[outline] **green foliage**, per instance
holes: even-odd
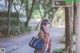
[[[11,34],[18,35],[25,32],[29,32],[33,29],[32,28],[31,26],[25,27],[24,24],[25,23],[21,24],[20,26],[13,25],[11,28]]]
[[[20,28],[17,26],[13,26],[15,25],[12,26],[10,32],[11,30],[11,34],[15,35],[19,35],[20,31]]]
[[[10,20],[12,25],[14,24],[15,26],[18,22],[18,19],[17,18],[13,18]]]
[[[31,9],[32,3],[33,0],[28,0],[28,8]]]
[[[28,31],[29,32],[32,30],[34,29],[30,26],[26,27],[25,27],[24,23],[25,24],[24,22],[20,22],[20,26],[16,25],[18,24],[18,19],[16,18],[11,18],[10,21],[11,21],[10,32],[11,34],[15,35],[19,35],[20,34]],[[3,35],[7,35],[7,31],[8,31],[7,25],[8,23],[7,18],[3,19],[0,19],[0,30]]]
[[[28,26],[26,29],[28,30],[26,31],[31,31],[32,30],[32,26]]]
[[[3,18],[0,18],[0,25],[7,25],[8,21],[7,18],[3,19],[5,18],[1,19]]]
[[[2,34],[2,35],[7,36],[8,33],[7,32],[8,28],[7,30],[7,26],[2,26],[4,27],[0,27],[1,28],[0,31]]]
[[[66,49],[59,48],[61,49],[56,49],[52,52],[55,53],[68,53],[64,50]]]
[[[22,33],[26,31],[26,26],[25,28],[24,24],[25,23],[21,24],[20,29]]]
[[[32,26],[25,27],[25,23],[23,22],[21,22],[20,28],[21,32],[27,32],[27,31],[29,32],[34,29],[33,28]]]
[[[32,16],[33,18],[41,18],[41,15],[42,15],[42,18],[43,16],[45,17],[48,17],[49,14],[48,13],[50,13],[50,12],[52,5],[50,5],[49,0],[41,0],[41,1],[38,1],[36,0],[35,5],[34,5],[33,13],[32,13]],[[11,24],[11,32],[12,34],[18,34],[19,32],[21,33],[26,31],[30,31],[34,29],[33,27],[30,26],[26,27],[23,25],[22,24],[24,24],[24,23],[19,22],[21,23],[21,26],[17,26],[18,23],[18,18],[10,18],[11,23],[10,24]],[[33,0],[28,0],[28,6],[26,5],[27,4],[27,2],[26,2],[27,0],[12,0],[15,4],[16,5],[16,8],[18,6],[19,7],[21,3],[21,1],[23,1],[23,5],[21,5],[21,11],[19,12],[20,18],[22,16],[28,15],[26,14],[26,11],[27,9],[26,8],[28,8],[28,14],[30,14],[30,10],[31,10],[32,2]],[[64,19],[64,15],[63,14],[65,14],[62,8],[57,11],[57,16],[60,17]],[[8,25],[8,19],[0,19],[0,25]],[[11,17],[12,17],[14,16],[17,17],[17,15],[16,12],[11,13]],[[17,8],[18,12],[20,9],[19,8]],[[46,12],[46,15],[44,16],[44,13]],[[59,13],[60,11],[62,11],[62,13]],[[55,9],[55,8],[52,8],[52,9]],[[7,12],[6,14],[8,14]],[[24,13],[25,12],[25,14]],[[42,13],[40,14],[40,13]],[[40,3],[39,2],[40,2]],[[39,5],[38,4],[39,4]],[[24,9],[24,10],[23,10]]]
[[[36,18],[40,18],[41,16],[40,17],[40,12],[38,10],[34,10],[34,13],[33,11],[32,17]]]
[[[17,13],[16,12],[12,12],[11,15],[11,17],[16,17],[15,18],[17,17]],[[14,16],[14,15],[15,15],[16,16]]]
[[[0,21],[0,25],[7,25],[8,23],[8,19],[7,18],[3,18],[3,20],[1,17]],[[16,25],[18,23],[18,19],[16,18],[11,18],[10,21],[13,26],[13,24]]]
[[[73,41],[75,45],[77,39],[77,35],[73,35]]]
[[[26,28],[23,24],[21,27],[20,25],[20,29],[22,33],[25,32],[30,31],[32,30],[27,30],[27,26]]]

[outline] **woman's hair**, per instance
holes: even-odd
[[[48,24],[50,24],[50,23],[49,19],[43,19],[41,22],[41,24],[40,29],[43,30],[43,29],[42,25],[46,25],[45,26]]]

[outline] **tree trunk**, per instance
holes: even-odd
[[[10,35],[10,23],[11,11],[11,4],[12,6],[11,1],[12,0],[8,0],[8,35]]]
[[[19,12],[16,7],[15,3],[13,3],[15,11],[16,11],[18,21],[17,25],[19,26]]]
[[[20,19],[19,21],[20,15],[19,14],[21,9],[22,3],[23,5],[24,0],[20,0],[21,4],[20,2],[20,8],[18,10],[16,7],[16,3],[13,2],[14,8],[16,12],[18,21],[17,25],[19,29],[17,31],[19,35],[20,33]]]
[[[80,3],[78,3],[77,7],[77,11],[78,21],[77,25],[78,23],[77,28],[77,37],[76,48],[76,53],[80,53]]]
[[[72,41],[73,39],[71,38],[73,38],[72,34],[73,36],[72,32],[72,28],[70,27],[72,27],[71,23],[72,23],[70,19],[72,19],[69,11],[70,9],[67,7],[65,7],[65,25],[66,23],[65,28],[66,41],[65,47],[67,52],[69,53],[73,53],[72,46],[73,45]],[[72,12],[71,11],[71,13],[72,13]]]
[[[73,23],[74,15],[73,4],[74,4],[73,2],[71,7],[68,8],[70,8],[69,11],[70,12],[69,15],[70,16],[69,18],[69,22],[70,30],[69,28],[70,32],[70,38],[69,49],[69,53],[73,53]]]
[[[19,14],[19,12],[17,10],[16,14],[17,13],[18,24],[17,24],[20,28],[20,22],[19,17],[20,19]]]
[[[5,0],[5,7],[7,7],[7,0]]]
[[[77,33],[76,32],[76,17],[77,13],[76,4],[74,1],[74,17],[73,28],[73,34]]]
[[[26,28],[27,27],[32,15],[33,9],[35,4],[35,0],[33,0],[32,5],[30,12],[30,13],[26,10],[27,12],[27,21],[25,23]],[[29,17],[28,14],[28,12],[29,13]],[[27,5],[26,7],[28,8]]]
[[[67,7],[65,7],[65,32],[66,38],[66,42],[65,47],[67,51],[68,49],[69,41],[69,37],[68,36],[70,35],[69,30],[69,13],[68,15],[69,11]]]

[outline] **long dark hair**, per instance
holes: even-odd
[[[44,30],[43,29],[42,25],[46,25],[45,26],[48,24],[50,24],[50,23],[49,19],[43,19],[41,22],[40,30]]]

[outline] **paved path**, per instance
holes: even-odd
[[[33,53],[34,49],[30,47],[29,46],[28,44],[31,39],[34,35],[36,38],[39,31],[33,31],[29,34],[25,34],[27,35],[19,38],[13,39],[12,39],[4,41],[2,41],[0,42],[0,46],[6,48],[5,51],[6,49],[6,53]],[[64,36],[64,29],[62,28],[52,28],[50,32],[52,40],[52,46],[51,53],[54,49],[59,48],[64,48],[64,45],[60,43],[59,44],[59,40]]]

